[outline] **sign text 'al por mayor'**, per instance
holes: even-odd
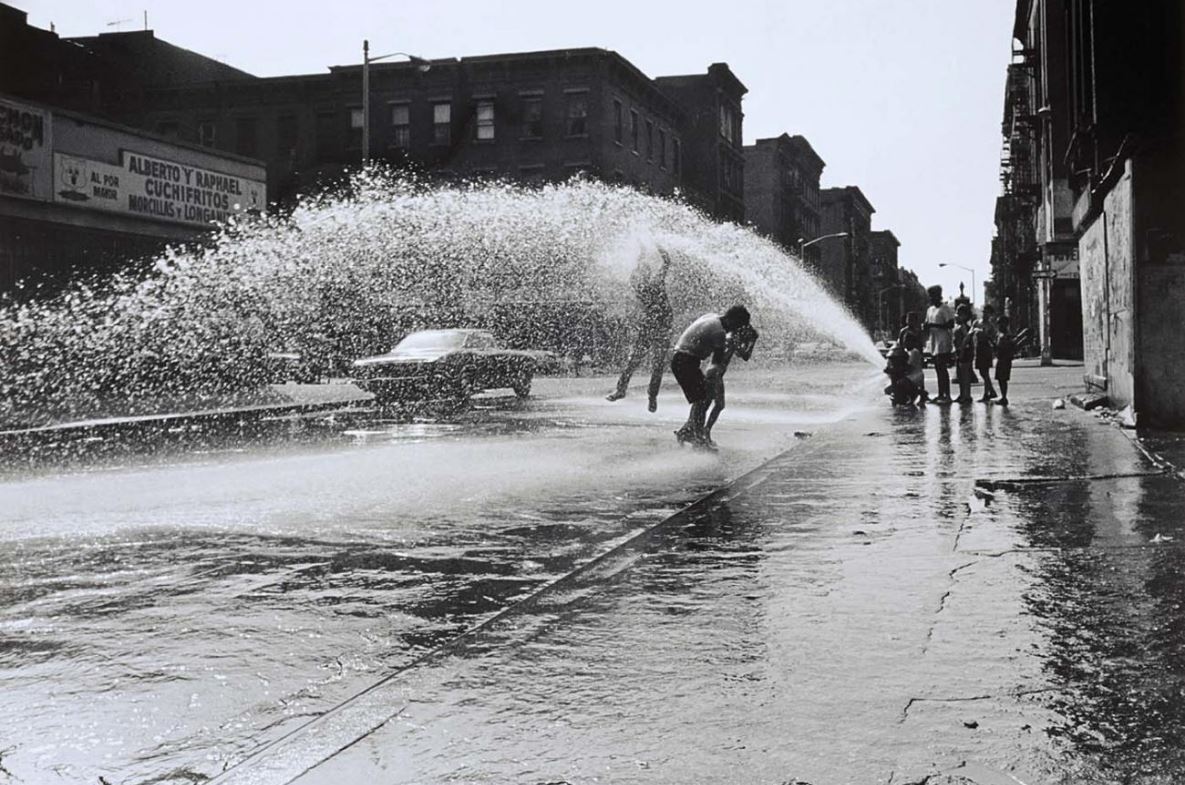
[[[266,186],[263,182],[144,155],[124,150],[122,154],[122,165],[118,166],[59,153],[55,154],[57,174],[54,200],[91,208],[125,213],[165,221],[204,225],[217,221],[225,221],[234,214],[246,211],[263,211],[266,203]]]

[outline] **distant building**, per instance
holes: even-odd
[[[871,216],[876,210],[857,186],[845,186],[820,190],[821,228],[822,234],[846,233],[846,237],[828,240],[818,244],[821,251],[821,277],[866,328],[871,331],[876,323],[876,305],[873,301],[871,258]]]
[[[1105,391],[1114,406],[1131,405],[1146,421],[1177,426],[1185,424],[1185,366],[1181,325],[1185,320],[1185,82],[1185,5],[1167,0],[1125,4],[1017,0],[1014,30],[1014,62],[1009,66],[1004,124],[1007,146],[1001,172],[1005,190],[996,210],[997,236],[993,246],[993,293],[1023,303],[1028,287],[1035,286],[1045,356],[1070,353],[1080,333],[1087,389]],[[1080,297],[1080,319],[1073,318]]]
[[[203,82],[210,83],[254,78],[249,74],[210,58],[157,39],[151,31],[108,33],[96,36],[64,39],[52,32],[29,26],[25,12],[0,1],[0,93],[49,105],[113,119],[142,104],[144,90],[152,86]]]
[[[653,193],[672,194],[682,181],[684,160],[683,109],[655,87],[654,83],[618,54],[598,48],[432,60],[427,70],[409,62],[377,63],[370,65],[370,158],[447,177],[501,177],[524,182],[558,181],[580,172],[608,181],[627,183]],[[147,92],[148,108],[130,121],[203,144],[265,158],[276,194],[290,197],[320,179],[332,177],[361,163],[362,139],[361,65],[332,67],[327,74],[264,78],[223,84],[158,87]]]
[[[819,243],[800,250],[801,243],[820,237],[821,232],[819,182],[825,163],[803,136],[783,134],[775,138],[759,139],[752,145],[745,146],[744,201],[747,222],[760,232],[796,254],[800,254],[810,268],[817,270],[821,259]]]
[[[444,178],[499,177],[527,183],[563,180],[578,172],[663,195],[680,191],[713,217],[743,221],[742,85],[725,64],[712,64],[705,74],[651,79],[614,51],[591,48],[476,56],[417,63],[387,60],[370,64],[369,118],[362,118],[362,64],[334,66],[325,73],[261,78],[158,39],[149,30],[67,39],[27,26],[24,13],[0,3],[0,42],[15,41],[20,45],[0,48],[2,56],[25,63],[7,81],[10,94],[99,115],[169,138],[266,161],[272,200],[286,201],[318,183],[338,178],[362,163],[362,123],[368,123],[370,159]]]
[[[901,285],[898,258],[899,241],[891,231],[887,230],[870,231],[871,277],[872,293],[875,300],[876,318],[874,331],[886,335],[896,334],[903,309],[904,296]]]
[[[743,114],[741,101],[748,90],[724,63],[712,63],[706,74],[657,77],[654,84],[686,110],[688,120],[684,131],[686,164],[683,186],[694,203],[716,218],[741,224],[745,222],[744,193]]]

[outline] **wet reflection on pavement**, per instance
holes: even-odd
[[[869,377],[866,365],[799,374],[771,394],[767,379],[748,389],[740,383],[719,433],[723,453],[711,457],[676,448],[670,434],[686,411],[675,394],[664,395],[658,416],[633,399],[610,406],[600,395],[608,380],[541,381],[537,398],[523,405],[491,397],[452,422],[343,421],[257,442],[224,441],[161,455],[112,449],[107,458],[57,471],[20,465],[0,487],[0,539],[0,672],[8,711],[0,722],[0,765],[29,782],[52,776],[84,782],[194,782],[218,774],[225,766],[494,615],[760,461],[798,443],[793,432],[840,418],[855,400],[843,391]]]

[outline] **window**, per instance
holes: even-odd
[[[257,154],[257,120],[253,117],[241,117],[236,119],[236,153],[247,156],[253,156]]]
[[[543,111],[542,98],[533,96],[522,98],[522,115],[523,119],[522,136],[528,139],[541,139],[543,135]]]
[[[653,123],[649,119],[646,123],[646,157],[648,161],[653,161],[654,145]]]
[[[410,108],[408,104],[392,104],[390,107],[391,133],[391,147],[398,149],[406,150],[410,148]]]
[[[681,164],[681,144],[679,140],[675,139],[672,146],[672,170],[677,176],[680,172]]]
[[[198,140],[200,145],[212,147],[216,145],[217,138],[216,129],[217,127],[214,121],[201,121],[198,126]]]
[[[620,101],[614,99],[614,139],[617,144],[622,144],[623,140],[623,107]]]
[[[293,154],[297,146],[298,132],[298,121],[296,115],[282,115],[277,118],[276,133],[276,150],[277,156],[289,156]]]
[[[157,124],[156,131],[157,134],[165,137],[176,138],[179,136],[179,124],[175,121],[162,121]]]
[[[639,117],[636,111],[632,110],[630,111],[631,118],[631,147],[636,154],[639,150]]]
[[[731,107],[721,104],[719,108],[720,118],[720,134],[730,143],[739,143],[740,137],[740,119],[736,112]]]
[[[433,144],[448,146],[451,142],[451,103],[447,102],[440,102],[433,104],[433,119],[434,125],[433,140]]]
[[[356,149],[360,148],[362,143],[362,133],[364,121],[363,112],[361,108],[349,108],[349,128],[348,147]]]
[[[495,137],[495,108],[493,100],[479,100],[476,105],[476,139],[480,141],[492,141]]]
[[[658,130],[658,150],[659,164],[660,168],[665,170],[667,162],[666,149],[666,133],[662,130]]]
[[[587,95],[583,93],[567,94],[567,116],[566,133],[570,136],[581,136],[587,134]]]
[[[519,172],[520,180],[527,183],[535,183],[542,182],[544,178],[544,166],[541,164],[535,164],[533,165],[527,165],[519,167]]]

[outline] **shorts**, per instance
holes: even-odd
[[[693,404],[705,400],[707,392],[705,377],[701,368],[701,361],[692,355],[681,351],[675,351],[671,361],[671,370],[684,393],[687,402]]]

